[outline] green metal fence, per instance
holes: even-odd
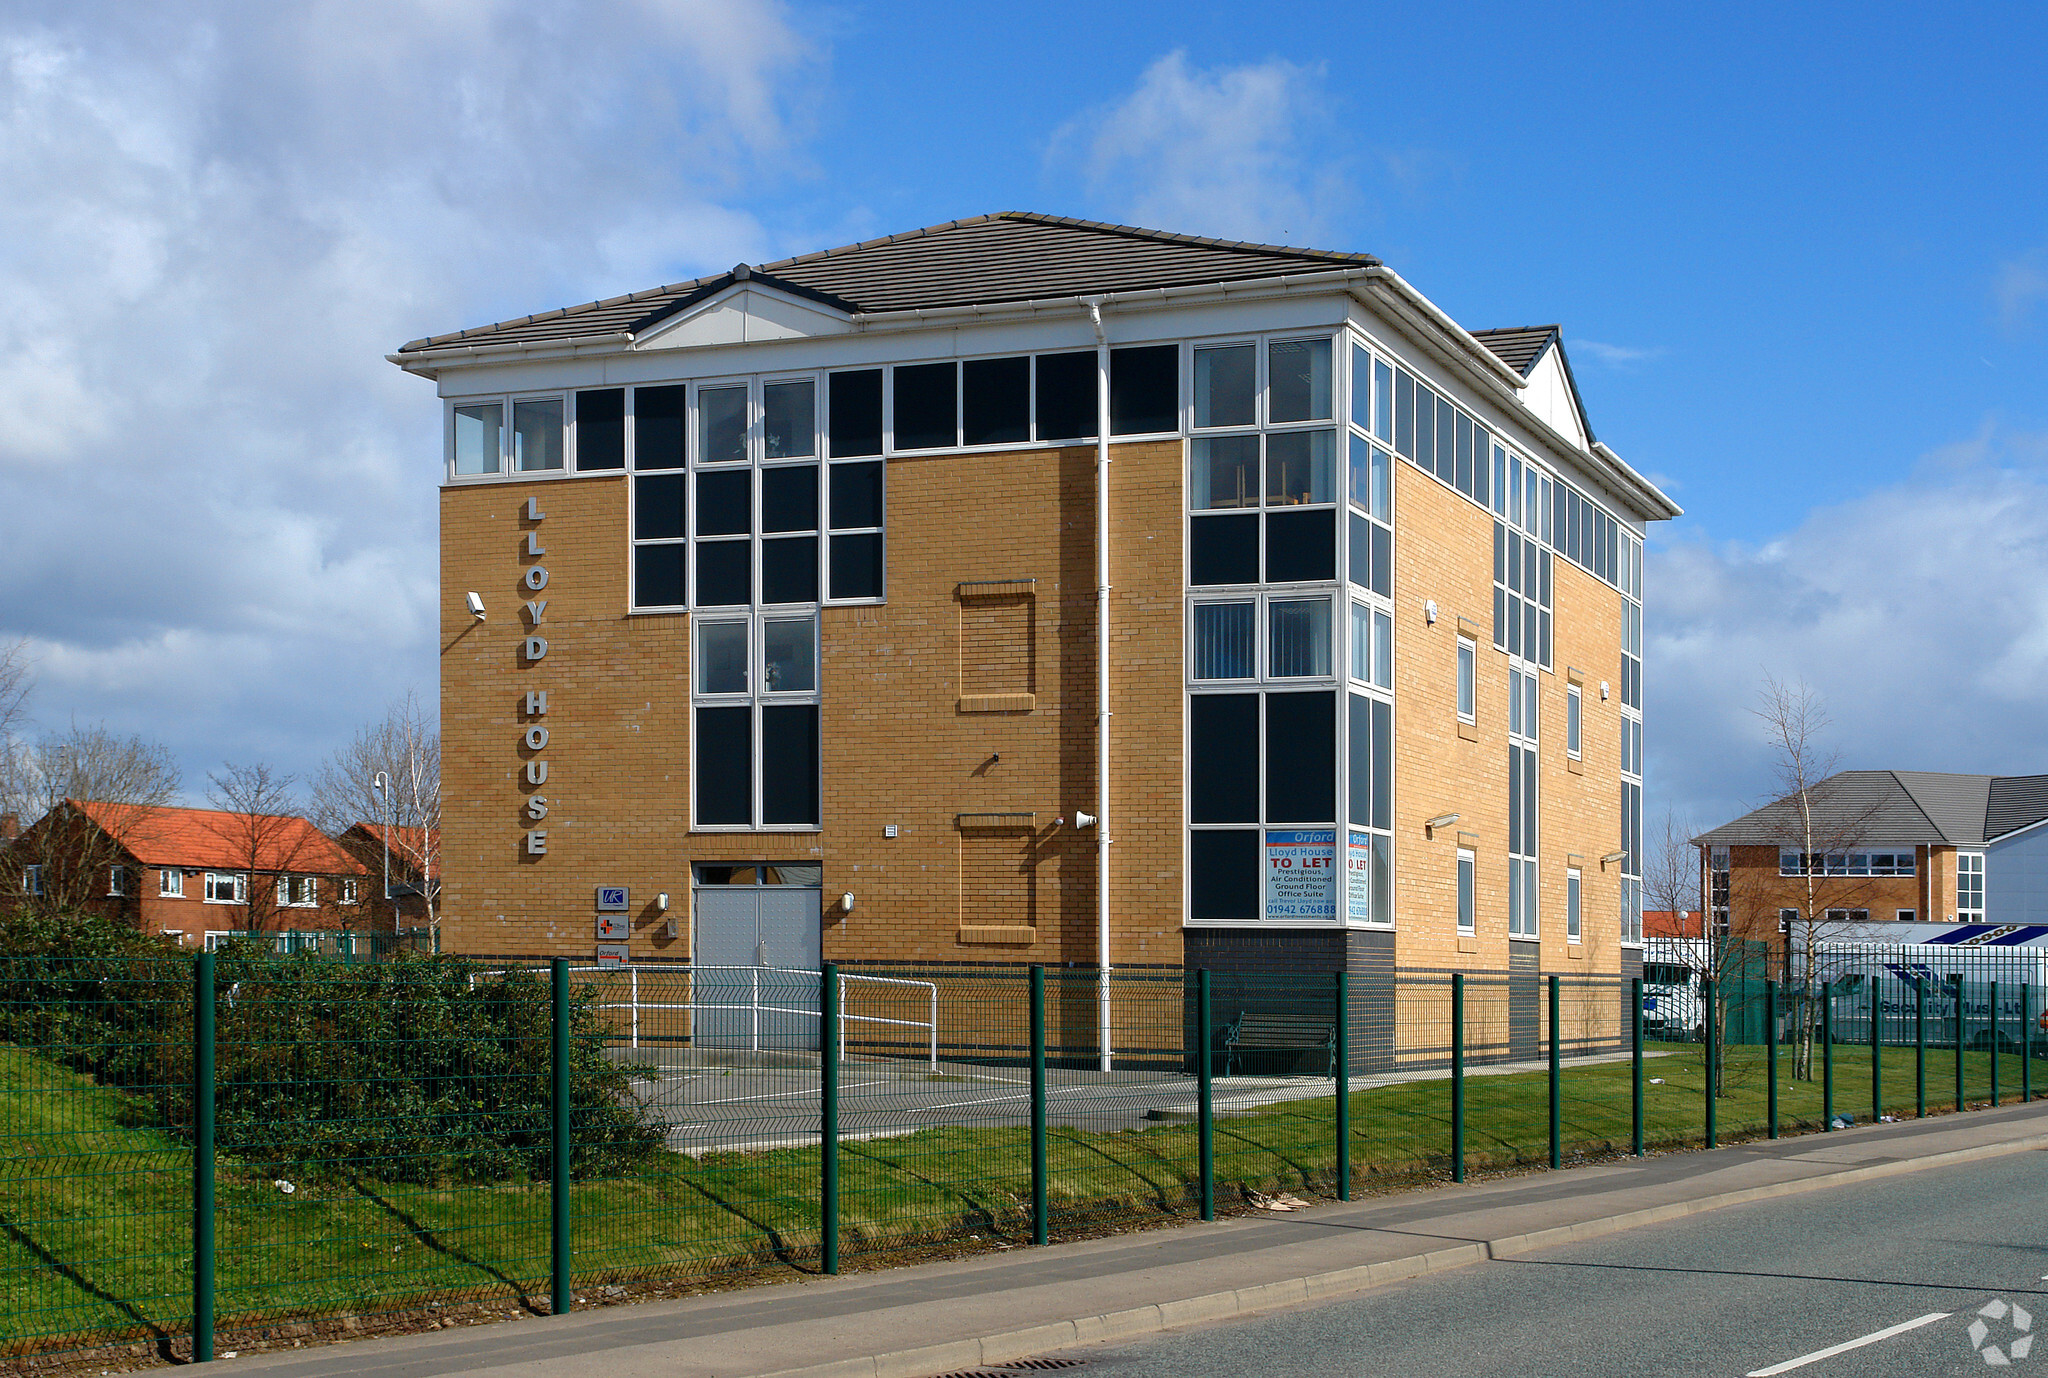
[[[1289,1193],[1345,1196],[1368,1184],[1546,1164],[1820,1126],[1834,1114],[1950,1109],[1943,1075],[1960,1066],[1966,1103],[2031,1096],[2036,993],[1957,986],[1962,1032],[1916,988],[1909,1011],[1882,977],[1830,990],[1810,1081],[1792,1075],[1798,1000],[1766,983],[1765,1044],[1642,1042],[1638,984],[1555,972],[1233,973],[1151,969],[859,966],[816,971],[408,957],[364,965],[240,946],[199,957],[0,960],[0,1354],[137,1344],[164,1357],[210,1358],[217,1335],[283,1338],[453,1315],[463,1307],[547,1314],[599,1295],[906,1260],[937,1246],[1023,1245],[1284,1204]]]

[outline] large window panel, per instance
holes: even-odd
[[[1259,505],[1260,479],[1260,437],[1254,434],[1194,437],[1190,447],[1192,472],[1191,503],[1195,508],[1205,510],[1255,507]]]
[[[637,539],[681,538],[687,535],[687,475],[681,472],[638,476],[634,478],[635,494],[634,533]]]
[[[763,389],[763,454],[766,459],[809,457],[816,453],[816,412],[815,383],[806,379],[766,384]]]
[[[635,548],[635,603],[641,607],[680,607],[686,604],[686,562],[689,548],[684,543],[662,545],[640,546]]]
[[[680,469],[686,462],[687,387],[677,385],[636,388],[633,396],[634,418],[634,467],[639,470]]]
[[[1271,433],[1266,436],[1267,502],[1269,506],[1318,504],[1335,502],[1335,431],[1319,430]]]
[[[1330,581],[1335,578],[1336,513],[1333,508],[1295,512],[1272,512],[1266,514],[1267,530],[1266,577],[1269,583]]]
[[[766,826],[818,826],[820,822],[819,774],[820,710],[816,704],[781,705],[772,703],[761,708],[762,764],[762,823]]]
[[[564,404],[560,397],[515,400],[513,404],[513,467],[516,472],[558,471],[564,469]]]
[[[752,473],[746,469],[699,473],[696,486],[697,508],[696,534],[700,536],[745,535],[752,531]]]
[[[764,693],[809,693],[817,691],[817,621],[813,616],[798,618],[768,618],[762,623]]]
[[[1256,584],[1259,580],[1260,516],[1256,513],[1238,515],[1197,517],[1191,520],[1189,562],[1191,583],[1198,586],[1214,586]]]
[[[1382,700],[1374,700],[1372,708],[1372,728],[1374,744],[1374,786],[1372,826],[1384,830],[1392,829],[1393,762],[1392,705]]]
[[[894,443],[897,450],[955,447],[958,443],[957,424],[958,368],[953,362],[934,364],[899,366],[894,370],[895,382],[894,409]]]
[[[1189,707],[1189,751],[1190,821],[1196,823],[1255,823],[1259,821],[1259,694],[1203,694],[1192,697]]]
[[[696,620],[695,693],[707,695],[742,694],[749,692],[749,623],[742,621],[716,621]]]
[[[811,531],[818,528],[818,471],[815,465],[763,469],[761,480],[762,531],[768,533]]]
[[[830,524],[834,530],[844,530],[883,526],[884,494],[883,463],[876,461],[856,464],[834,464],[831,471]]]
[[[1193,609],[1192,676],[1205,680],[1250,679],[1256,677],[1255,602],[1197,605]]]
[[[747,431],[748,387],[743,385],[704,387],[698,390],[699,436],[699,462],[704,463],[744,462],[747,458]]]
[[[1036,356],[1036,436],[1040,441],[1094,439],[1098,430],[1098,365],[1093,352]]]
[[[579,471],[621,470],[625,462],[624,389],[615,388],[577,392],[576,397],[576,466]]]
[[[1330,692],[1276,693],[1266,695],[1266,822],[1333,822],[1335,817],[1335,694]]]
[[[1370,827],[1375,825],[1373,798],[1375,780],[1372,712],[1374,701],[1362,695],[1352,694],[1348,696],[1347,790],[1348,820],[1353,826]]]
[[[752,707],[743,706],[697,708],[693,748],[696,791],[695,823],[700,826],[751,826],[753,782]]]
[[[752,603],[752,545],[748,540],[727,540],[695,544],[697,578],[696,605],[706,607],[741,606]]]
[[[1268,674],[1275,678],[1321,677],[1332,674],[1330,622],[1330,602],[1326,597],[1306,600],[1273,600],[1269,605],[1269,651]]]
[[[1190,918],[1197,921],[1255,921],[1262,917],[1259,865],[1260,858],[1259,833],[1249,830],[1195,830],[1189,836],[1190,888]]]
[[[818,537],[806,536],[769,539],[762,541],[762,603],[767,604],[809,603],[818,600]]]
[[[1031,438],[1031,361],[1028,355],[1009,358],[964,361],[962,368],[962,416],[963,444],[984,445],[1028,442]]]
[[[1194,350],[1194,426],[1198,428],[1248,426],[1256,424],[1256,381],[1257,359],[1255,346],[1247,344]]]
[[[504,414],[503,404],[495,401],[484,404],[466,405],[455,407],[454,428],[456,472],[458,476],[500,473]]]
[[[1179,346],[1166,345],[1112,349],[1111,356],[1110,404],[1112,435],[1124,435],[1179,431],[1180,406],[1178,384]]]
[[[882,454],[883,410],[883,376],[880,368],[828,374],[829,451],[832,458],[878,455]]]
[[[881,597],[883,588],[883,537],[878,533],[846,535],[835,534],[831,538],[830,597],[834,599],[869,599]]]
[[[1270,342],[1268,349],[1269,373],[1269,421],[1277,423],[1331,419],[1333,415],[1332,396],[1332,350],[1329,338]]]

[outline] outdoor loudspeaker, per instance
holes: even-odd
[[[1083,829],[1094,826],[1098,821],[1096,816],[1084,811],[1077,811],[1075,818],[1075,826]]]

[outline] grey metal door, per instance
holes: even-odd
[[[815,889],[736,887],[705,887],[696,892],[693,958],[697,1046],[727,1049],[811,1049],[817,1047],[821,892]]]

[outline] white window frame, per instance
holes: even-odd
[[[1566,698],[1566,754],[1569,759],[1582,761],[1583,725],[1583,694],[1581,685],[1568,682]]]
[[[44,894],[42,874],[43,868],[41,864],[25,865],[21,872],[23,892],[29,896],[40,897]]]
[[[1580,868],[1569,866],[1566,870],[1566,937],[1569,944],[1580,944],[1583,940],[1582,926],[1583,878]]]
[[[1294,586],[1282,585],[1271,591],[1253,592],[1250,585],[1235,593],[1209,592],[1189,596],[1186,601],[1184,636],[1188,651],[1184,674],[1187,688],[1213,688],[1269,686],[1279,689],[1339,685],[1349,676],[1347,633],[1349,609],[1337,607],[1338,596],[1323,585]],[[1245,679],[1195,679],[1193,662],[1195,608],[1201,606],[1254,604],[1254,675]],[[1271,603],[1324,602],[1330,604],[1327,616],[1329,672],[1323,675],[1277,676],[1271,672]],[[1345,626],[1339,626],[1339,617],[1345,618]]]
[[[128,868],[125,864],[116,863],[109,866],[109,882],[108,897],[125,897],[129,896],[128,881]]]
[[[159,897],[173,897],[182,898],[184,894],[184,872],[178,868],[159,868]]]
[[[248,878],[246,873],[208,870],[204,874],[204,902],[209,904],[242,905],[247,904]],[[234,898],[216,898],[214,893],[217,881],[230,881]]]
[[[1469,724],[1476,724],[1476,682],[1477,640],[1461,633],[1456,637],[1456,711],[1459,721]]]
[[[282,873],[277,876],[277,902],[280,907],[301,908],[316,908],[318,904],[317,877],[296,873]],[[298,889],[304,894],[305,898],[293,898],[295,881],[299,883]]]
[[[1917,910],[1909,908],[1898,908],[1896,912],[1896,922],[1914,922],[1917,917]]]
[[[770,608],[756,608],[722,616],[695,615],[692,619],[690,709],[691,760],[689,790],[693,831],[709,833],[820,833],[823,829],[822,720],[817,783],[820,815],[818,824],[762,823],[764,748],[761,709],[770,706],[822,706],[821,615],[814,607],[806,611],[801,605],[780,605]],[[701,707],[745,707],[750,710],[751,792],[752,823],[741,824],[701,822],[697,819],[696,710]],[[733,624],[747,625],[747,691],[703,694],[697,690],[695,654],[700,627]],[[771,691],[766,688],[765,623],[807,619],[811,623],[814,685],[810,690]]]
[[[1956,886],[1957,922],[1983,923],[1987,912],[1986,875],[1986,854],[1981,851],[1960,851],[1956,853],[1957,882]],[[1974,877],[1974,883],[1969,889],[1976,902],[1974,906],[1966,908],[1964,902],[1966,888],[1962,880],[1966,874]]]
[[[575,454],[574,389],[544,389],[453,397],[444,400],[444,479],[450,486],[467,486],[483,483],[552,481],[576,474]],[[555,400],[562,406],[562,466],[555,469],[518,470],[513,468],[515,406],[516,402]],[[500,408],[498,468],[494,471],[477,474],[457,474],[455,427],[457,410],[493,404]],[[598,470],[607,474],[622,472],[617,470]]]
[[[1472,848],[1458,847],[1455,854],[1456,876],[1457,933],[1464,936],[1476,935],[1477,877],[1476,853]]]
[[[351,904],[358,902],[359,894],[359,883],[357,879],[351,878],[344,878],[341,882],[341,891],[340,898],[342,903]]]

